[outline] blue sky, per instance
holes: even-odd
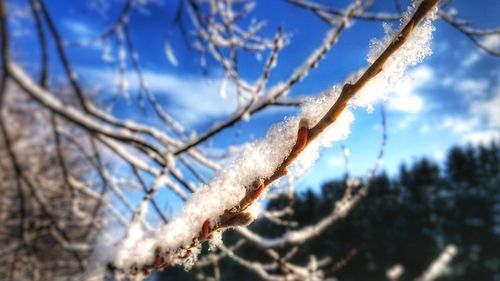
[[[500,59],[490,56],[473,45],[471,41],[444,22],[437,22],[433,43],[433,55],[409,71],[409,79],[401,84],[385,104],[388,127],[388,139],[383,169],[394,175],[402,161],[408,163],[424,156],[442,161],[448,148],[457,144],[485,142],[500,138]],[[130,30],[150,87],[171,114],[176,117],[190,130],[202,132],[208,129],[213,121],[222,120],[231,114],[236,101],[232,97],[222,98],[218,91],[223,80],[222,71],[209,60],[209,77],[204,77],[199,66],[199,58],[196,53],[187,49],[178,29],[169,29],[178,1],[156,4],[154,2],[140,11],[134,11],[130,19]],[[265,19],[267,24],[263,35],[272,36],[281,24],[291,40],[279,57],[277,67],[271,76],[270,85],[285,79],[322,40],[328,26],[310,12],[288,4],[281,0],[258,1],[253,16],[256,20]],[[366,65],[370,39],[384,36],[381,22],[354,21],[352,27],[342,34],[339,42],[317,68],[290,93],[289,97],[302,97],[317,94],[342,81],[351,73]],[[71,41],[93,38],[108,26],[118,14],[123,1],[110,1],[105,9],[97,11],[91,7],[92,1],[46,1],[64,40]],[[376,107],[372,115],[361,109],[355,112],[356,118],[350,137],[342,143],[350,150],[350,167],[355,175],[363,175],[373,166],[381,139],[381,127],[380,108]],[[70,58],[82,83],[103,97],[116,96],[117,89],[112,83],[116,78],[116,69],[102,59],[103,44],[95,44],[88,47],[68,47]],[[294,113],[293,109],[275,109],[260,113],[217,136],[211,144],[215,151],[224,149],[228,144],[239,144],[263,136],[271,125]],[[325,181],[345,173],[342,153],[339,143],[323,151],[317,165],[298,182],[300,187],[317,187]],[[478,27],[499,27],[500,0],[471,1],[455,0],[452,4],[462,18],[470,20]],[[30,47],[35,44],[32,24],[13,20],[15,58],[35,74],[39,52]],[[242,55],[240,62],[241,77],[252,82],[259,74],[264,60],[256,61],[254,54]],[[118,116],[156,123],[125,101],[119,101],[112,110]],[[170,42],[179,65],[173,65],[164,54],[165,35],[170,32]],[[393,10],[392,1],[379,1],[370,11]],[[500,49],[500,36],[487,39],[484,43]],[[130,78],[129,93],[132,98],[136,95],[137,82]],[[53,58],[51,66],[57,73],[61,73],[60,65]],[[349,1],[335,1],[336,7],[342,7]],[[25,4],[23,0],[15,0],[13,6]],[[251,18],[243,20],[243,25],[249,22]],[[332,2],[324,0],[319,2],[327,4]],[[110,55],[117,56],[115,49]],[[126,69],[132,70],[129,62]]]

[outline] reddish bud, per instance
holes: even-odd
[[[308,120],[306,119],[302,119],[299,124],[299,129],[297,135],[297,139],[292,151],[302,151],[306,146],[308,142],[308,136],[309,130],[308,125]]]
[[[202,226],[202,229],[200,234],[201,240],[205,240],[209,238],[208,237],[210,233],[210,223],[208,219],[206,220],[205,220]]]

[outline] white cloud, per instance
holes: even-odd
[[[466,78],[456,81],[453,83],[455,90],[462,94],[463,94],[463,98],[467,101],[471,100],[472,98],[475,99],[479,97],[484,97],[486,93],[487,89],[489,85],[489,81],[486,79],[471,79]]]
[[[471,112],[476,114],[483,118],[489,127],[498,127],[500,130],[500,84],[494,89],[494,95],[489,99],[482,99],[474,101],[471,105]]]
[[[408,115],[401,117],[403,118],[398,119],[394,131],[398,131],[406,129],[410,127],[416,120],[417,122],[417,115],[413,114],[412,115]]]
[[[154,92],[164,95],[172,100],[172,104],[168,105],[174,116],[181,118],[180,121],[185,124],[196,124],[207,120],[205,119],[226,116],[234,112],[237,106],[237,102],[234,84],[230,83],[226,86],[226,91],[230,93],[225,98],[220,96],[219,91],[222,79],[207,80],[202,77],[180,77],[167,74],[161,74],[153,72],[146,72],[145,75],[149,88]],[[132,88],[138,88],[137,81],[131,83]]]
[[[86,24],[72,19],[64,19],[63,22],[64,29],[73,37],[81,39],[84,38],[91,38],[95,36],[96,34],[94,30]]]
[[[468,56],[464,58],[464,59],[461,64],[463,68],[464,67],[467,68],[473,65],[478,62],[481,58],[481,54],[479,51],[475,50],[475,51],[470,52]]]
[[[486,143],[492,140],[500,140],[500,83],[492,88],[487,80],[476,80],[466,79],[454,82],[456,90],[463,93],[462,98],[468,107],[464,117],[447,117],[443,119],[442,127],[450,130],[459,137],[463,141],[475,143]]]
[[[388,104],[389,105],[389,109],[396,111],[398,111],[408,113],[417,113],[423,110],[424,102],[423,98],[417,95],[413,94],[409,94],[407,95],[398,95],[391,98]]]
[[[452,110],[456,115],[450,116],[446,116],[442,119],[439,127],[442,129],[447,129],[457,137],[457,141],[477,143],[482,142],[488,142],[492,140],[500,140],[500,68],[496,67],[492,68],[473,70],[463,66],[469,66],[481,59],[485,59],[485,56],[479,50],[474,50],[465,56],[462,63],[455,69],[450,69],[444,77],[440,77],[440,86],[456,94],[456,100],[449,103],[457,106]],[[490,36],[480,42],[487,47],[500,50],[500,35]]]
[[[469,117],[451,118],[448,117],[444,119],[442,126],[452,131],[455,135],[459,136],[459,140],[476,144],[483,143],[488,143],[493,140],[500,140],[500,127],[494,128],[485,128],[481,126],[481,123],[479,118],[472,116],[473,117]]]
[[[345,163],[345,161],[343,157],[338,156],[336,157],[332,157],[328,159],[328,163],[332,166],[335,167],[339,167],[344,165]]]
[[[408,72],[408,77],[396,86],[395,92],[388,101],[388,109],[406,113],[418,113],[424,110],[425,100],[419,93],[424,87],[432,83],[434,79],[434,71],[429,65],[422,65],[413,69]]]
[[[435,160],[439,162],[444,160],[446,155],[446,153],[444,151],[440,150],[436,151],[435,150],[432,154],[432,156]]]
[[[496,140],[496,141],[500,140],[500,131],[498,130],[477,130],[479,131],[474,131],[469,133],[466,138],[468,142],[475,144],[489,144],[492,140]]]
[[[143,74],[148,87],[157,97],[168,101],[162,104],[168,113],[174,117],[180,123],[188,127],[192,127],[205,122],[210,119],[223,117],[234,113],[237,108],[237,102],[236,89],[234,83],[226,82],[226,88],[227,96],[222,98],[219,92],[221,83],[223,83],[223,79],[219,78],[207,80],[203,77],[183,76],[160,72],[150,71],[144,71]],[[98,81],[104,83],[102,86],[108,89],[113,89],[116,94],[120,92],[116,84],[116,80],[113,74],[108,71],[97,69],[81,69],[89,77],[93,77],[88,81]],[[132,93],[138,92],[140,84],[135,74],[131,72],[126,75],[128,79],[128,90]]]
[[[458,135],[464,135],[469,133],[475,129],[479,124],[479,120],[476,118],[451,117],[445,117],[442,123],[442,127],[445,128],[449,129],[454,133]]]

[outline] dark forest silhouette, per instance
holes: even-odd
[[[368,195],[347,218],[333,225],[319,236],[301,245],[293,260],[303,263],[310,259],[309,255],[330,256],[338,262],[326,272],[328,276],[334,276],[342,280],[387,280],[386,271],[398,263],[404,267],[404,273],[399,280],[413,280],[422,273],[447,244],[456,244],[458,253],[451,263],[450,270],[442,275],[439,280],[497,280],[500,276],[500,192],[500,143],[478,146],[454,147],[448,153],[445,162],[440,165],[424,157],[411,165],[401,165],[398,175],[392,178],[383,173],[374,178]],[[309,190],[295,196],[293,206],[295,211],[286,219],[299,223],[295,227],[302,227],[316,222],[332,210],[334,204],[342,195],[346,185],[344,180],[334,180],[323,185],[319,194]],[[222,280],[259,280],[258,276],[226,258],[221,263]],[[262,218],[251,227],[256,231],[267,233],[270,237],[277,236],[294,227],[289,226],[277,226]],[[256,245],[246,244],[235,252],[252,260],[265,261],[271,259],[255,249]],[[161,274],[159,280],[187,280],[196,272],[184,273],[182,269],[169,269]],[[288,198],[281,198],[271,201],[267,206],[268,210],[279,209],[289,204]],[[235,232],[228,232],[223,239],[227,242],[235,242],[239,237]],[[282,252],[288,252],[290,248],[283,247]]]

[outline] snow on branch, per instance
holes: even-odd
[[[449,244],[443,250],[440,254],[431,264],[422,275],[422,276],[416,279],[416,281],[432,281],[439,277],[439,276],[457,254],[457,248],[454,244]]]
[[[203,242],[217,243],[220,233],[228,228],[246,225],[252,222],[257,199],[277,180],[288,173],[290,169],[298,173],[310,167],[318,156],[318,149],[348,136],[350,123],[354,120],[352,109],[359,107],[371,109],[374,103],[386,97],[397,81],[402,78],[407,67],[414,65],[431,53],[429,46],[434,28],[432,24],[438,0],[415,1],[415,2],[403,18],[400,29],[396,32],[386,28],[386,38],[382,41],[375,41],[368,59],[370,66],[347,80],[343,87],[335,87],[325,95],[306,100],[299,116],[286,118],[284,122],[271,128],[264,139],[246,145],[238,158],[234,160],[230,166],[221,170],[209,183],[198,188],[186,203],[181,214],[154,232],[146,232],[139,224],[131,225],[125,239],[115,243],[109,243],[98,250],[101,265],[107,264],[107,268],[95,269],[101,273],[107,269],[120,274],[131,274],[141,278],[154,269],[162,269],[174,264],[182,264],[188,267],[194,263]],[[63,110],[54,105],[54,109]],[[354,5],[361,5],[359,0]],[[431,15],[424,20],[427,14]]]

